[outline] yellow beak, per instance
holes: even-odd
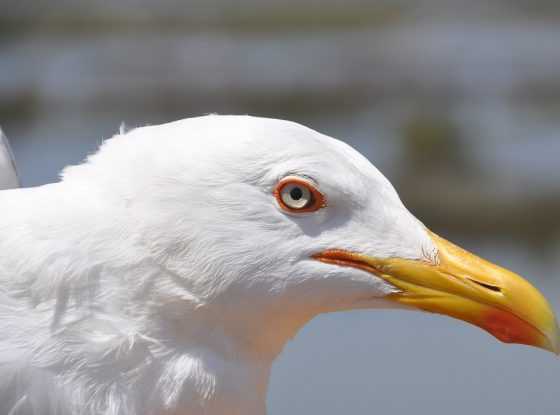
[[[323,262],[356,267],[374,273],[399,289],[398,293],[388,296],[392,301],[426,311],[447,315],[473,324],[487,331],[503,342],[524,344],[539,347],[560,355],[560,332],[553,312],[550,305],[540,292],[520,276],[476,256],[432,233],[431,236],[439,252],[435,261],[410,260],[395,258],[378,259],[360,254],[337,250],[327,251],[313,257]]]

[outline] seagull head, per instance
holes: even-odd
[[[220,336],[262,354],[277,354],[285,342],[304,324],[319,313],[361,308],[407,308],[442,314],[474,324],[505,342],[526,344],[558,352],[560,347],[557,323],[550,306],[538,290],[520,276],[469,253],[430,231],[406,209],[392,185],[366,158],[344,143],[292,122],[243,116],[220,116],[214,115],[135,129],[106,142],[87,164],[66,169],[63,181],[86,187],[101,200],[112,205],[121,238],[136,255],[145,270],[147,261],[156,271],[127,280],[127,290],[143,292],[142,315],[157,315],[167,329],[187,338]]]

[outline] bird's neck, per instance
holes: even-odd
[[[161,415],[231,414],[262,415],[266,410],[266,394],[272,363],[289,339],[320,310],[310,308],[306,300],[295,303],[293,298],[273,296],[267,289],[247,299],[245,291],[236,298],[235,291],[206,300],[196,289],[196,282],[183,277],[166,263],[157,260],[152,250],[121,229],[132,226],[112,210],[112,219],[100,226],[87,226],[93,217],[106,216],[103,203],[92,201],[85,209],[72,209],[75,198],[63,198],[65,184],[61,183],[20,193],[3,203],[4,227],[11,229],[36,220],[33,210],[21,210],[20,206],[40,206],[42,216],[35,232],[11,232],[18,238],[3,240],[11,255],[4,258],[18,263],[8,262],[5,269],[25,269],[36,280],[24,282],[33,288],[24,293],[42,304],[27,315],[29,322],[14,329],[10,344],[27,344],[31,349],[21,351],[22,368],[31,360],[47,366],[48,380],[60,394],[45,397],[54,407],[62,401],[72,402],[72,407],[86,408],[83,413],[105,413],[98,408],[133,408],[138,413]],[[21,296],[21,280],[5,278],[3,288]],[[42,390],[33,382],[44,382],[43,378],[29,376],[29,390]],[[60,214],[60,205],[73,214]],[[34,343],[28,340],[29,333],[33,333]]]
[[[156,384],[157,393],[160,397],[154,413],[169,415],[190,414],[195,415],[199,414],[212,415],[224,414],[241,415],[264,415],[266,411],[266,395],[268,382],[272,361],[265,361],[249,360],[240,358],[234,359],[216,354],[208,350],[194,350],[189,352],[168,356],[163,364],[164,369],[161,373]]]
[[[266,397],[270,373],[273,362],[284,346],[313,315],[302,313],[284,313],[280,315],[259,315],[255,313],[249,316],[206,313],[202,310],[198,310],[185,319],[170,319],[166,315],[165,320],[149,325],[163,331],[152,334],[159,339],[169,339],[162,341],[162,352],[157,352],[166,368],[161,374],[161,379],[173,379],[173,382],[160,381],[158,393],[163,397],[172,397],[166,406],[170,410],[164,414],[230,414],[261,415],[266,413]]]

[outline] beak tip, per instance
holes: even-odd
[[[548,347],[546,347],[546,349],[558,356],[560,356],[560,330],[556,322],[555,322],[553,331],[552,332],[548,338]]]
[[[555,339],[555,341],[553,341],[553,353],[554,353],[558,356],[560,356],[560,332],[557,328]]]

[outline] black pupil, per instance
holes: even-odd
[[[294,188],[290,190],[290,195],[292,199],[297,201],[303,197],[303,193],[302,189],[298,187],[294,187]]]

